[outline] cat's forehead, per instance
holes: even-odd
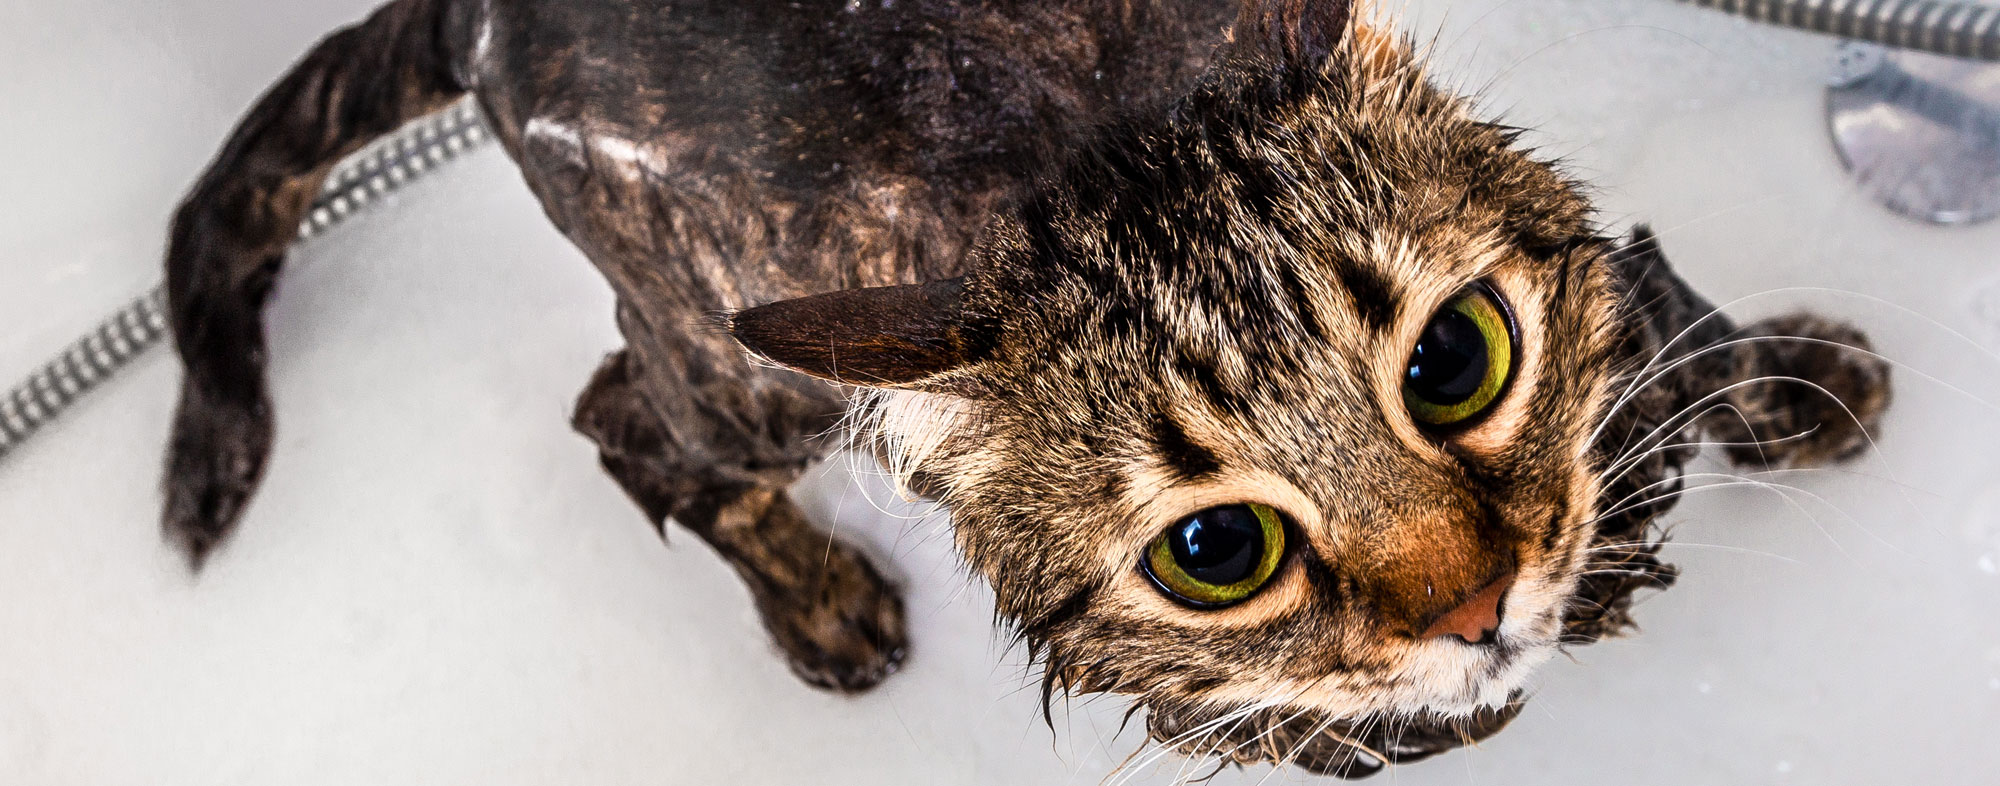
[[[1195,92],[1165,123],[1123,130],[1077,158],[1054,189],[1028,205],[1021,219],[1047,258],[1032,266],[1076,277],[1090,302],[1114,309],[1145,307],[1160,314],[1162,324],[1198,331],[1292,332],[1304,338],[1352,336],[1391,323],[1396,303],[1439,298],[1512,256],[1535,256],[1592,234],[1588,204],[1575,185],[1552,167],[1516,149],[1511,131],[1473,119],[1459,99],[1440,93],[1412,72],[1362,79],[1335,69],[1275,94],[1248,87]]]
[[[999,232],[1010,252],[992,290],[1013,316],[1023,404],[1037,412],[1072,411],[1053,423],[1122,421],[1138,452],[1158,447],[1161,417],[1230,444],[1326,456],[1382,443],[1383,381],[1393,376],[1427,317],[1466,286],[1507,274],[1532,283],[1567,244],[1595,237],[1587,203],[1576,186],[1552,167],[1516,149],[1511,132],[1473,118],[1464,105],[1393,62],[1365,75],[1333,68],[1279,86],[1232,81],[1225,67],[1163,121],[1119,130],[1078,155]]]

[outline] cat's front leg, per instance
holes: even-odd
[[[693,460],[662,424],[635,381],[632,356],[621,351],[605,362],[580,400],[574,424],[599,445],[603,465],[662,532],[669,517],[702,538],[738,573],[751,593],[763,623],[796,675],[813,686],[846,693],[869,689],[897,670],[906,653],[904,612],[898,589],[878,572],[859,550],[811,523],[788,496],[784,483],[745,481],[747,474]]]
[[[1648,361],[1635,372],[1635,383],[1658,387],[1656,422],[1674,426],[1676,417],[1703,431],[1708,442],[1719,443],[1734,462],[1750,466],[1816,466],[1854,458],[1868,450],[1892,397],[1888,362],[1875,353],[1865,333],[1852,326],[1803,311],[1737,326],[1670,269],[1653,233],[1641,226],[1614,259],[1629,282],[1628,306],[1640,359]]]
[[[1727,395],[1736,417],[1717,417],[1706,426],[1716,440],[1727,444],[1727,453],[1736,463],[1754,466],[1818,466],[1859,457],[1871,448],[1882,415],[1892,399],[1888,363],[1875,354],[1865,334],[1854,327],[1809,313],[1797,313],[1759,321],[1737,331],[1731,339],[1741,341],[1730,354],[1735,365],[1727,381],[1737,386]]]
[[[858,550],[811,523],[783,489],[755,487],[721,487],[698,494],[678,507],[673,519],[700,536],[731,564],[750,590],[766,628],[798,677],[819,688],[854,693],[871,688],[899,669],[906,653],[904,612],[897,588],[879,574]]]

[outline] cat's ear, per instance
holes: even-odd
[[[1318,62],[1332,55],[1349,36],[1354,12],[1354,0],[1244,0],[1232,36],[1238,45],[1262,49],[1290,62]]]
[[[962,307],[964,280],[959,278],[914,285],[855,289],[776,302],[728,314],[727,329],[740,344],[764,360],[816,377],[846,384],[876,387],[965,391],[961,373],[977,361],[987,343],[969,324]]]

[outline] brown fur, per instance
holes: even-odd
[[[958,547],[1045,667],[1049,689],[1127,693],[1165,746],[1226,761],[1287,761],[1317,771],[1357,776],[1487,736],[1515,715],[1523,675],[1557,648],[1621,631],[1635,589],[1671,582],[1651,527],[1698,431],[1768,442],[1761,456],[1810,462],[1850,455],[1888,400],[1881,364],[1810,342],[1748,341],[1673,274],[1646,233],[1622,246],[1600,236],[1580,187],[1428,81],[1413,52],[1335,0],[906,0],[797,9],[775,0],[402,0],[319,51],[259,106],[184,210],[171,256],[177,337],[189,370],[168,477],[167,527],[200,562],[241,512],[269,444],[255,317],[269,276],[297,205],[267,196],[307,187],[355,139],[459,89],[474,92],[551,216],[613,283],[629,348],[608,361],[580,402],[575,422],[655,525],[671,517],[701,536],[745,577],[776,643],[810,683],[862,690],[893,671],[905,648],[897,594],[860,554],[809,525],[783,494],[848,413],[899,479],[952,509]],[[1418,331],[1445,301],[1476,282],[1493,288],[1511,311],[1520,337],[1518,371],[1494,410],[1460,429],[1422,429],[1406,412],[1397,386]],[[1139,554],[1171,521],[1205,507],[1248,501],[1282,510],[1295,541],[1267,590],[1232,608],[1200,611],[1165,598],[1139,571]],[[1492,644],[1421,637],[1434,621],[1506,573],[1517,577]],[[1731,381],[1774,374],[1815,379],[1857,416],[1766,382],[1722,392],[1734,421],[1707,407]],[[1744,335],[1859,341],[1848,329],[1799,318],[1757,324]],[[351,56],[355,41],[420,56],[422,80]],[[850,414],[850,390],[822,380],[883,389]],[[302,133],[323,141],[290,153]]]

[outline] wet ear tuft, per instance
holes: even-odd
[[[926,388],[943,376],[976,362],[983,349],[966,323],[961,305],[963,278],[914,285],[857,289],[787,300],[735,312],[726,319],[729,333],[748,350],[771,362],[813,376],[847,384],[879,387]]]
[[[1353,0],[1243,0],[1240,14],[1232,35],[1238,44],[1262,49],[1289,60],[1313,62],[1325,59],[1340,47],[1348,32],[1353,11]]]

